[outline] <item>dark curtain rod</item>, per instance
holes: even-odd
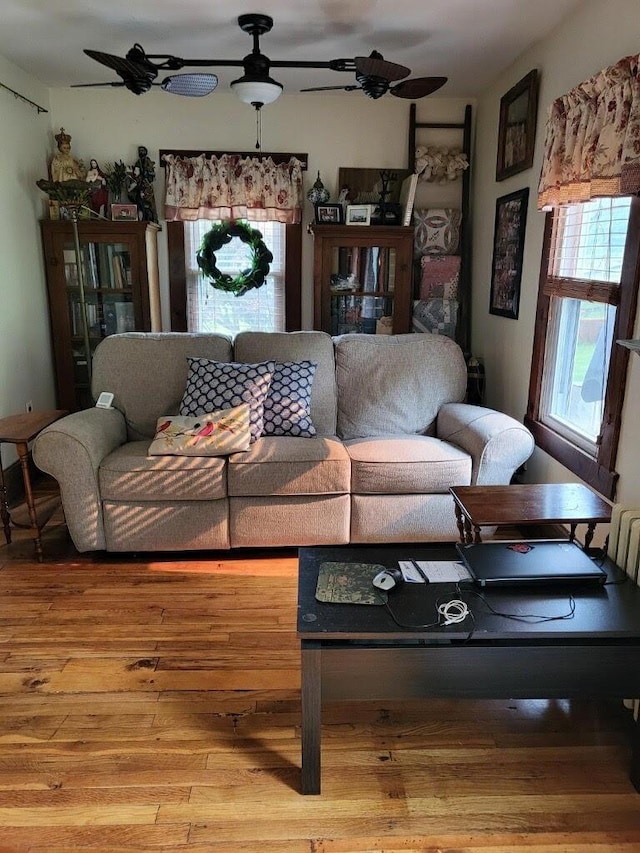
[[[19,99],[36,109],[38,114],[42,113],[46,113],[49,111],[42,107],[33,101],[0,81],[0,87],[13,94],[15,98]]]
[[[249,157],[253,158],[257,157],[261,159],[271,158],[277,164],[286,163],[293,157],[301,161],[303,170],[307,170],[308,166],[308,154],[304,153],[279,153],[263,152],[257,153],[254,151],[248,152],[226,151],[214,151],[171,149],[160,149],[159,153],[161,166],[165,167],[164,155],[170,155],[189,158],[203,155],[206,157],[218,157],[228,154],[245,158]]]

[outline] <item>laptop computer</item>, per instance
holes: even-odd
[[[490,587],[524,585],[585,584],[603,584],[607,578],[606,572],[591,559],[576,543],[565,540],[531,540],[527,541],[497,541],[482,543],[465,544],[457,543],[456,548],[473,579],[480,587]]]

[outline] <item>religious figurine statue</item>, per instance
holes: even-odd
[[[86,176],[87,183],[91,184],[92,188],[90,199],[90,207],[96,213],[102,216],[106,216],[108,204],[108,191],[107,187],[106,176],[100,168],[96,160],[92,158],[89,164],[90,168]]]
[[[50,164],[51,180],[55,182],[62,182],[72,180],[79,180],[84,181],[86,178],[87,171],[82,162],[71,155],[71,136],[66,133],[62,127],[60,133],[55,136],[58,150],[54,155]]]
[[[158,222],[153,185],[155,177],[155,163],[148,155],[148,149],[144,146],[138,146],[138,158],[133,166],[127,189],[129,200],[137,204],[139,212],[143,221]]]

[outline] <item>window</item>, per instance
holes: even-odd
[[[200,220],[195,222],[167,221],[167,239],[169,274],[170,326],[172,331],[213,331],[234,336],[242,327],[260,331],[269,328],[290,331],[301,329],[301,265],[302,225],[283,225],[273,222],[253,223],[264,234],[265,241],[274,254],[268,282],[262,286],[241,297],[226,294],[211,287],[207,280],[199,276],[195,257],[202,236],[213,223],[209,220]],[[248,248],[239,240],[233,240],[234,247],[238,247],[240,268],[245,268],[241,261],[242,253]],[[228,269],[229,258],[223,259],[224,248],[217,256],[221,268]]]
[[[540,447],[604,495],[613,499],[617,477],[614,467],[619,434],[628,352],[615,344],[616,339],[632,337],[638,274],[640,203],[636,198],[601,198],[556,209],[547,218],[543,251],[527,416],[525,420]]]
[[[207,220],[185,222],[185,251],[188,330],[196,332],[215,332],[233,337],[239,332],[247,330],[262,331],[285,331],[285,225],[275,222],[253,223],[262,234],[265,243],[274,256],[266,282],[261,287],[253,289],[241,297],[213,288],[208,279],[201,274],[196,261],[196,255],[204,236],[214,223]],[[250,248],[237,237],[216,253],[217,266],[224,273],[234,275],[251,265]]]

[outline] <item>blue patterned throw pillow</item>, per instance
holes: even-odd
[[[211,411],[237,407],[243,403],[248,403],[250,408],[250,419],[251,441],[254,442],[263,433],[263,418],[264,404],[274,372],[275,363],[271,361],[255,364],[213,361],[206,358],[188,357],[189,373],[179,412],[180,416],[199,416]]]
[[[283,436],[313,437],[317,434],[310,415],[311,388],[318,362],[302,361],[300,362],[276,362],[271,384],[264,405],[264,435]]]

